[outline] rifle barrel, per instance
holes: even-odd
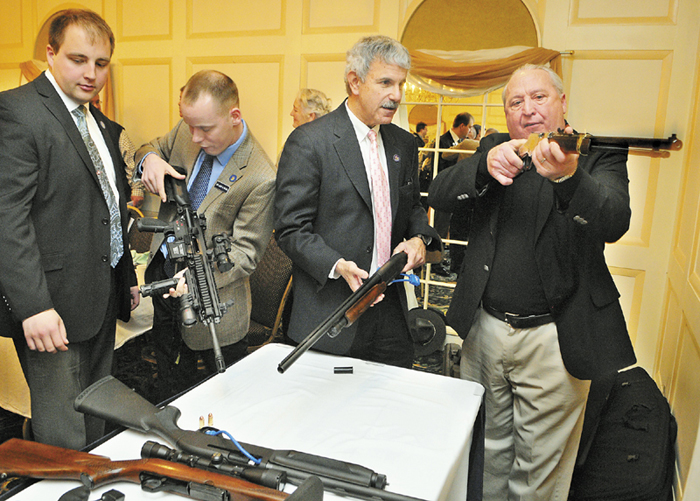
[[[662,138],[642,138],[626,137],[604,136],[593,136],[589,134],[569,134],[551,133],[544,136],[551,141],[557,142],[564,151],[576,151],[586,156],[591,151],[601,150],[604,151],[626,151],[632,148],[656,151],[662,150],[677,151],[682,148],[682,142],[674,134],[670,137],[666,139]]]

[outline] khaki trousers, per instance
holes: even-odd
[[[484,501],[563,501],[567,499],[578,447],[590,382],[576,379],[569,375],[564,366],[559,347],[556,325],[552,323],[529,329],[515,329],[480,309],[468,336],[463,343],[460,371],[462,378],[481,383],[485,388],[486,426],[485,433]]]

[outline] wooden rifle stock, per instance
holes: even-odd
[[[368,309],[369,309],[378,297],[385,292],[387,286],[386,282],[382,282],[373,287],[352,306],[349,308],[345,314],[348,324],[346,325],[351,325]]]
[[[4,476],[19,476],[37,479],[72,480],[83,481],[86,475],[92,484],[88,487],[96,487],[120,481],[142,484],[143,475],[174,480],[182,482],[191,482],[202,486],[219,488],[228,491],[231,501],[283,501],[290,496],[282,492],[253,484],[244,480],[160,459],[147,459],[120,461],[113,461],[107,457],[13,438],[0,445],[0,473]]]
[[[594,136],[586,133],[582,134],[569,134],[557,132],[531,134],[525,143],[519,149],[520,156],[530,156],[539,142],[544,139],[556,142],[564,152],[576,152],[582,155],[586,155],[593,151],[628,151],[633,154],[665,158],[671,155],[668,151],[679,151],[682,147],[682,142],[674,134],[667,139],[659,138],[639,138]]]

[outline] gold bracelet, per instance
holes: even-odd
[[[551,180],[554,183],[561,183],[573,177],[576,172],[577,169],[575,168],[573,172],[571,174],[565,175],[561,177]]]

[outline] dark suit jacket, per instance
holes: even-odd
[[[536,215],[535,256],[536,264],[558,331],[561,352],[567,370],[578,379],[590,379],[599,374],[611,372],[632,364],[636,361],[618,299],[619,295],[604,259],[604,243],[617,241],[628,230],[630,218],[626,153],[593,153],[580,159],[576,175],[579,184],[567,206],[562,205],[554,190],[567,190],[566,183],[554,184],[542,178]],[[493,134],[483,139],[475,154],[437,176],[432,183],[428,200],[431,206],[452,212],[471,198],[475,203],[469,244],[466,248],[463,267],[447,316],[448,321],[463,338],[467,336],[484,292],[493,260],[498,233],[498,214],[505,187],[490,178],[486,170],[487,153],[493,147],[510,139],[508,134]],[[477,188],[477,172],[490,179],[484,192]]]
[[[92,161],[73,119],[49,80],[43,74],[29,84],[0,94],[0,239],[0,287],[7,301],[0,303],[0,335],[14,337],[23,335],[21,320],[54,307],[64,321],[69,341],[74,342],[87,340],[96,334],[104,320],[109,296],[110,272],[109,258],[110,244],[109,212]],[[136,285],[136,277],[126,239],[128,188],[123,161],[118,148],[119,128],[95,108],[90,109],[100,127],[112,157],[117,177],[125,245],[124,254],[116,269],[117,295],[120,319],[128,320],[130,312],[129,286]]]
[[[450,129],[446,133],[440,136],[439,144],[439,148],[450,148],[456,144],[453,138]],[[438,168],[438,172],[440,172],[456,163],[458,159],[456,158],[449,160],[447,160],[442,157],[442,153],[439,153]]]
[[[361,152],[354,129],[343,102],[334,112],[295,129],[287,140],[279,162],[275,206],[275,231],[280,247],[293,261],[294,304],[288,334],[294,340],[301,341],[340,305],[352,293],[345,279],[328,279],[331,269],[340,258],[352,261],[371,274],[370,268],[374,243],[374,224],[370,189]],[[418,179],[417,146],[412,134],[390,123],[380,128],[388,165],[393,222],[392,233],[392,250],[403,240],[420,234],[432,237],[431,250],[441,248],[441,242],[436,232],[429,226],[426,213],[421,204]],[[335,338],[324,337],[314,347],[320,350],[343,354],[353,341],[356,323]]]

